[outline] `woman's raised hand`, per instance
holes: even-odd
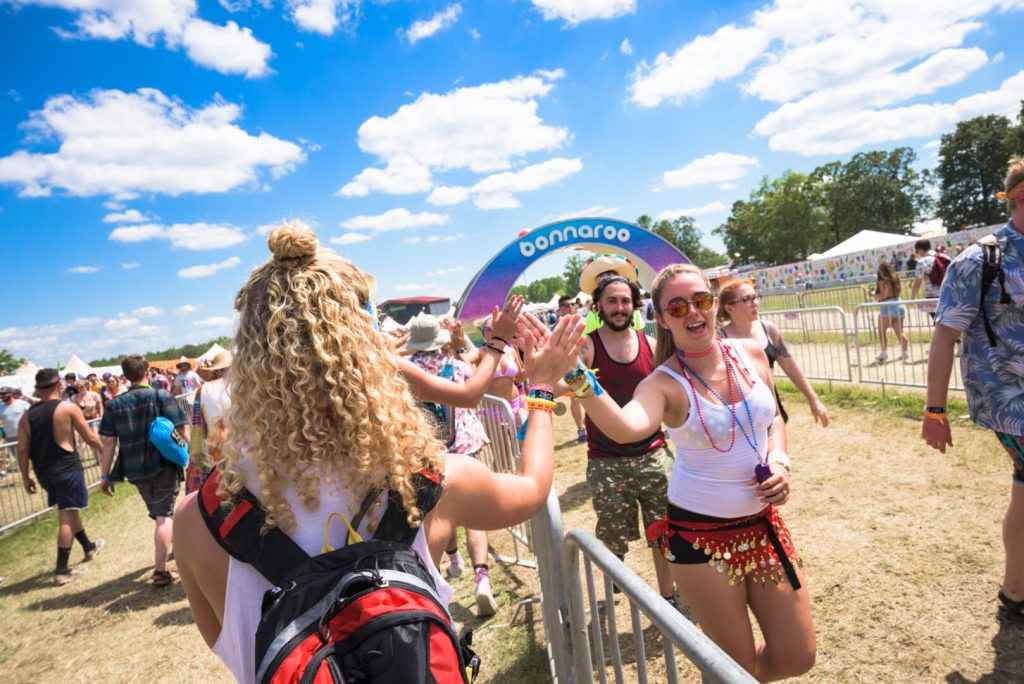
[[[505,341],[510,342],[516,334],[517,330],[517,319],[519,318],[526,300],[520,295],[514,295],[508,299],[501,310],[495,305],[492,316],[493,336],[500,338]]]
[[[538,337],[540,333],[523,321],[518,329],[524,340],[523,348],[525,355],[526,370],[531,382],[554,385],[564,374],[576,366],[582,339],[583,326],[578,314],[561,317],[544,342],[538,345]],[[543,333],[548,332],[541,326]]]

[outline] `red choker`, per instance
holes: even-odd
[[[681,349],[676,348],[676,354],[681,358],[685,358],[692,359],[705,357],[711,354],[716,349],[716,345],[713,341],[705,350],[694,352],[687,352]]]

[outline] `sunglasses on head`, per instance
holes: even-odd
[[[665,307],[665,312],[670,316],[674,318],[683,318],[688,314],[691,303],[698,312],[705,312],[711,309],[714,302],[714,298],[712,294],[708,292],[696,292],[690,301],[680,297],[675,299]]]

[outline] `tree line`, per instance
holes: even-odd
[[[142,355],[148,360],[162,360],[177,359],[182,357],[195,358],[206,352],[212,345],[217,344],[226,349],[230,348],[233,339],[229,336],[222,336],[203,343],[187,344],[158,351],[148,352]],[[97,359],[88,363],[92,366],[102,366],[119,364],[128,354],[137,352],[128,352],[105,358]]]
[[[1002,190],[1007,161],[1014,154],[1024,154],[1024,100],[1015,125],[1005,116],[993,115],[981,116],[958,123],[955,130],[940,137],[938,165],[934,169],[916,170],[916,153],[908,147],[854,154],[847,162],[831,161],[805,173],[788,170],[776,178],[765,177],[746,200],[735,201],[728,218],[712,232],[721,237],[734,264],[762,263],[777,264],[800,260],[827,249],[865,229],[908,235],[915,222],[940,217],[948,232],[1003,222],[1007,217],[1005,205],[995,197]]]

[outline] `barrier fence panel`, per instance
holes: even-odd
[[[479,459],[493,471],[515,473],[518,469],[518,461],[520,456],[516,420],[509,403],[503,399],[489,395],[485,395],[476,409],[478,416],[483,424],[490,443],[479,454]],[[523,522],[508,529],[512,537],[514,557],[494,556],[498,561],[531,567],[536,567],[535,561],[524,558],[520,548],[532,551],[527,522]]]
[[[779,293],[759,294],[758,299],[759,310],[764,311],[774,310],[795,309],[802,308],[801,296],[801,292],[777,292]]]
[[[822,290],[808,290],[800,294],[800,308],[807,308],[837,306],[846,311],[853,311],[857,305],[873,300],[866,285],[849,285],[851,286],[829,288]]]
[[[33,478],[36,482],[37,490],[35,494],[28,494],[23,485],[23,478],[17,463],[17,442],[8,442],[0,446],[0,468],[5,474],[0,480],[0,534],[18,525],[35,519],[54,508],[47,505],[47,495],[40,485],[38,476],[33,472]],[[99,453],[75,435],[76,449],[80,455],[84,469],[87,487],[91,489],[99,485],[100,481]],[[100,420],[89,421],[90,426],[95,432]]]
[[[851,355],[851,343],[846,312],[837,306],[762,312],[759,317],[775,324],[779,329],[787,347],[807,378],[811,380],[852,382]],[[775,372],[776,377],[785,377],[780,365],[776,363]]]
[[[570,682],[593,684],[595,671],[601,684],[608,682],[607,669],[611,668],[617,684],[626,680],[619,643],[613,584],[620,588],[622,596],[629,604],[636,673],[629,681],[648,682],[647,662],[641,616],[646,617],[660,634],[665,666],[665,680],[672,684],[678,681],[675,653],[676,648],[698,668],[705,682],[749,684],[756,681],[712,641],[590,534],[580,529],[573,529],[564,538],[564,558],[570,611],[569,620],[573,658]],[[603,575],[604,595],[603,604],[599,605],[594,579],[595,566]],[[586,603],[581,577],[581,568],[586,578]],[[604,643],[607,637],[610,652],[606,660]]]
[[[927,375],[928,357],[933,329],[933,323],[929,313],[934,313],[937,299],[923,299],[894,303],[877,303],[863,304],[857,307],[854,316],[854,336],[856,348],[851,364],[856,369],[859,382],[886,386],[927,387]],[[887,307],[887,313],[901,313],[903,317],[896,317],[908,342],[906,359],[901,358],[902,350],[901,341],[890,327],[886,330],[887,346],[885,359],[881,357],[880,316],[883,306]],[[949,388],[955,391],[963,391],[959,363],[954,363]],[[899,307],[895,312],[893,306]],[[957,344],[957,355],[960,348]]]

